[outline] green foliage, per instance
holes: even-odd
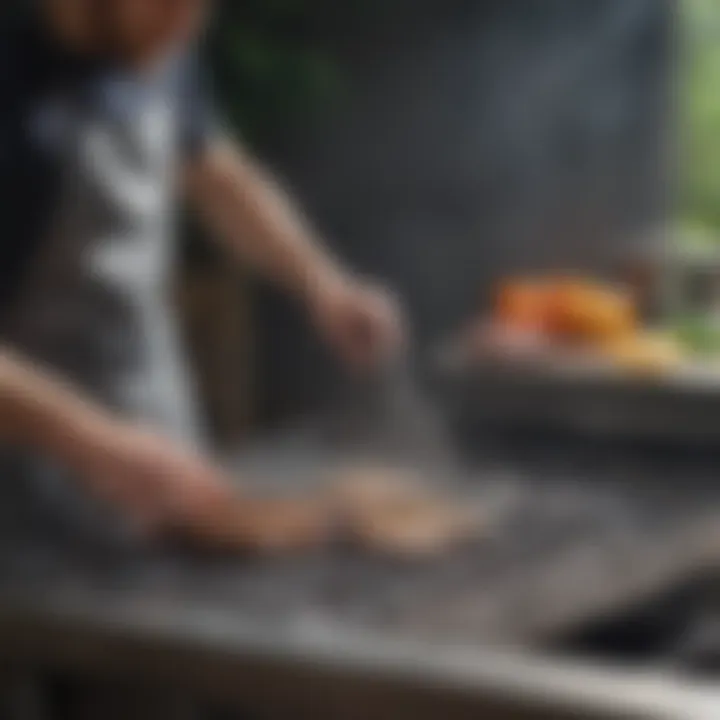
[[[299,116],[320,111],[340,95],[343,86],[339,71],[330,54],[322,52],[313,41],[313,25],[322,9],[322,0],[244,0],[237,3],[226,3],[215,21],[210,45],[218,91],[230,122],[237,127],[251,144],[272,146],[291,122]]]
[[[720,231],[720,3],[716,0],[682,0],[683,18],[682,66],[679,86],[679,98],[682,136],[681,149],[681,199],[683,212],[694,224],[708,225]]]
[[[697,355],[708,356],[717,356],[720,352],[720,329],[715,318],[711,315],[704,315],[691,315],[681,318],[670,324],[674,329],[675,335],[685,348]]]

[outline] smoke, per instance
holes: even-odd
[[[408,9],[404,4],[366,23],[340,12],[324,21],[318,35],[338,59],[347,88],[342,102],[294,131],[294,151],[281,166],[327,237],[341,254],[362,271],[385,278],[404,295],[421,342],[432,342],[465,318],[498,274],[546,267],[592,269],[639,250],[638,237],[662,219],[665,208],[664,148],[671,60],[672,3],[665,0],[493,0],[478,2],[425,0]]]

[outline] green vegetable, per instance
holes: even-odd
[[[672,324],[672,328],[676,337],[683,346],[693,353],[701,355],[720,355],[720,323],[717,318],[704,316],[681,319]]]

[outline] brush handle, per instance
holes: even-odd
[[[452,453],[439,412],[424,394],[416,378],[411,356],[404,353],[377,367],[371,372],[347,378],[331,421],[336,438],[341,447],[351,453],[385,458],[405,464],[449,465]]]

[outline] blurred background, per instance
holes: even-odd
[[[205,48],[223,121],[274,171],[335,251],[353,267],[398,289],[414,329],[413,354],[421,365],[467,369],[443,399],[453,405],[453,389],[486,420],[533,418],[535,432],[518,438],[480,433],[472,422],[461,428],[487,487],[507,485],[518,511],[495,519],[500,540],[479,553],[452,553],[435,565],[406,567],[341,554],[282,565],[230,565],[152,557],[178,609],[189,596],[247,613],[253,624],[291,615],[333,618],[332,632],[345,623],[387,629],[397,613],[409,635],[471,640],[486,649],[496,603],[501,630],[521,635],[535,611],[556,610],[563,623],[573,621],[561,601],[590,606],[580,632],[553,637],[542,650],[668,667],[669,658],[707,656],[717,679],[720,616],[717,572],[606,625],[602,599],[648,596],[642,569],[673,587],[709,558],[717,568],[717,446],[720,418],[720,2],[712,0],[245,0],[220,3]],[[296,306],[260,281],[233,268],[187,217],[177,292],[189,347],[207,413],[219,441],[234,447],[319,409],[336,388],[338,371]],[[563,367],[624,371],[609,384],[517,381],[549,369],[549,355]],[[561,417],[575,431],[581,422],[615,432],[610,444],[545,437],[546,424]],[[685,393],[672,391],[693,373],[704,380]],[[364,705],[335,694],[336,701],[366,717]],[[272,443],[258,451],[261,462],[283,454]],[[710,449],[683,444],[690,437],[711,438]],[[268,689],[261,702],[280,702],[285,694]],[[416,601],[431,612],[402,617]],[[132,563],[110,595],[137,572]],[[636,434],[652,436],[657,444],[634,443]],[[186,662],[191,677],[206,660]],[[264,694],[251,672],[247,685]],[[662,444],[668,434],[684,442]]]
[[[717,236],[720,218],[720,97],[716,87],[720,64],[720,6],[713,0],[425,0],[348,0],[341,5],[325,0],[247,0],[220,4],[206,44],[216,96],[226,123],[278,174],[334,249],[361,271],[387,281],[404,296],[421,355],[491,304],[497,280],[547,271],[592,277],[644,275],[669,253],[682,276],[712,275],[702,308],[676,298],[663,316],[692,348],[714,353],[720,346],[714,311]],[[188,221],[184,270],[178,289],[191,350],[210,419],[220,440],[231,443],[315,408],[329,392],[336,369],[294,308],[271,290],[230,268]]]
[[[720,221],[714,195],[719,190],[720,112],[715,86],[720,10],[712,0],[573,0],[405,1],[246,0],[222,5],[208,43],[218,99],[227,121],[281,177],[334,248],[360,270],[390,282],[404,296],[420,348],[437,343],[478,309],[499,276],[544,270],[598,273],[643,261],[660,251],[659,231],[670,221],[706,237]],[[321,402],[334,368],[294,310],[271,291],[231,272],[190,233],[182,293],[191,341],[211,416],[221,436],[238,438],[252,428],[276,424]],[[680,192],[676,194],[674,164],[680,160]],[[679,73],[688,81],[672,83]]]
[[[362,271],[391,282],[405,298],[420,348],[438,342],[486,302],[497,278],[546,270],[598,274],[648,263],[669,239],[674,251],[713,266],[720,215],[720,98],[716,90],[720,61],[720,7],[712,0],[493,0],[477,3],[461,0],[349,0],[340,6],[328,0],[245,0],[220,4],[206,44],[217,98],[226,123],[279,175],[335,250]],[[189,227],[185,269],[179,289],[192,350],[212,422],[221,438],[237,440],[251,429],[276,424],[321,402],[334,368],[294,310],[271,291],[230,269]],[[697,341],[714,344],[683,311],[682,322]]]

